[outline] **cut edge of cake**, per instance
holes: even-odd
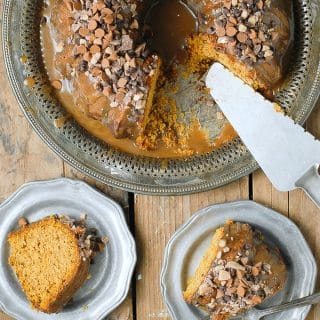
[[[260,90],[265,91],[270,89],[270,84],[266,82],[260,77],[258,75],[256,70],[252,67],[241,61],[235,57],[223,51],[216,48],[216,37],[208,34],[200,34],[191,36],[188,40],[188,42],[190,53],[190,59],[189,63],[192,69],[196,69],[199,62],[203,61],[213,61],[218,62],[222,64],[246,83],[256,90]]]
[[[148,87],[148,91],[146,103],[144,111],[144,114],[143,119],[140,126],[140,131],[142,132],[145,128],[148,122],[148,117],[153,106],[154,100],[156,93],[158,81],[159,78],[161,73],[162,61],[160,57],[158,56],[156,68],[154,69],[153,74],[148,77],[147,81]]]
[[[186,302],[193,303],[194,296],[198,290],[204,279],[211,267],[212,263],[215,259],[219,251],[219,241],[223,238],[225,234],[224,227],[221,227],[215,231],[214,235],[211,241],[210,245],[202,259],[196,271],[194,276],[188,280],[188,284],[186,289],[183,293],[183,296]]]

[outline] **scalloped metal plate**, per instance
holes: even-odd
[[[68,121],[62,128],[58,129],[54,126],[54,120],[65,114],[63,107],[52,95],[48,94],[49,84],[42,61],[39,36],[39,23],[40,19],[39,10],[42,4],[42,0],[5,0],[3,16],[3,46],[5,62],[11,85],[22,110],[34,129],[50,148],[74,167],[98,180],[115,187],[138,193],[161,194],[182,194],[193,193],[208,190],[230,182],[248,174],[259,167],[241,141],[237,139],[206,155],[192,157],[184,160],[170,160],[164,165],[163,160],[134,156],[118,151],[94,138],[77,125],[76,121]],[[294,5],[296,18],[298,22],[296,26],[295,49],[295,61],[277,98],[291,116],[299,123],[303,123],[310,113],[318,98],[320,85],[320,12],[318,0],[295,0]],[[31,77],[36,80],[36,85],[31,89],[22,84],[26,77]],[[24,53],[29,58],[25,66],[20,62],[20,58]]]
[[[0,307],[9,315],[18,320],[41,320],[45,319],[60,320],[73,320],[77,319],[96,320],[102,320],[119,305],[126,298],[131,283],[131,279],[136,261],[136,251],[135,242],[127,226],[122,209],[119,205],[82,181],[67,179],[54,180],[28,183],[22,186],[0,206]],[[21,289],[14,273],[8,264],[8,258],[9,250],[7,242],[7,234],[16,228],[18,220],[22,215],[32,222],[53,214],[66,214],[72,217],[78,217],[85,212],[88,216],[88,225],[97,229],[100,235],[105,235],[110,239],[106,249],[95,257],[95,262],[90,268],[91,278],[87,280],[73,298],[73,302],[65,307],[60,313],[48,315],[32,309]]]

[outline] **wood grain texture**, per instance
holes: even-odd
[[[288,213],[289,207],[289,196],[288,192],[280,192],[275,189],[262,171],[263,170],[258,170],[252,174],[252,188],[253,192],[252,196],[253,200],[254,200],[262,204],[282,213],[283,214],[288,216],[289,212]]]
[[[188,196],[168,197],[135,195],[135,225],[138,254],[138,258],[136,292],[136,297],[137,319],[141,320],[154,319],[169,319],[166,309],[162,301],[159,284],[159,279],[162,263],[164,249],[168,241],[177,228],[181,226],[195,211],[211,204],[248,198],[248,178],[244,178],[238,181],[221,188],[208,192]]]
[[[299,227],[306,238],[315,256],[318,266],[320,266],[320,211],[302,190],[298,190],[289,193],[289,216]],[[320,139],[320,100],[319,100],[306,125],[307,130]],[[320,320],[320,305],[318,304],[317,306],[313,307],[307,319],[308,320]],[[320,290],[320,284],[319,277],[318,275],[317,289]]]
[[[47,179],[61,176],[63,172],[63,167],[62,160],[52,153],[48,148],[33,131],[20,110],[12,92],[5,73],[3,62],[2,51],[0,53],[0,86],[1,90],[0,101],[0,159],[0,201],[6,198],[22,184],[32,180]]]

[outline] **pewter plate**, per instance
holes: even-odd
[[[278,247],[282,253],[288,267],[288,280],[284,289],[273,297],[265,301],[261,306],[263,308],[289,301],[293,299],[303,297],[313,293],[315,286],[317,271],[316,262],[308,245],[298,228],[291,220],[276,212],[252,201],[242,201],[210,206],[195,213],[173,236],[166,247],[161,277],[161,291],[171,317],[175,320],[187,319],[192,320],[198,320],[206,314],[194,307],[187,304],[182,297],[182,292],[186,287],[187,280],[193,275],[211,241],[214,231],[229,219],[241,222],[246,222],[255,227],[265,235],[266,241],[269,245]],[[301,320],[305,319],[311,307],[302,307],[266,317],[265,320]]]
[[[83,182],[69,179],[59,179],[50,181],[34,182],[26,184],[19,189],[7,200],[0,207],[0,309],[17,320],[74,320],[78,319],[95,320],[102,319],[118,306],[125,298],[129,289],[132,275],[136,261],[136,254],[135,243],[128,229],[121,207],[113,201],[95,190]],[[88,225],[97,228],[99,234],[108,236],[109,242],[104,251],[96,256],[95,262],[90,268],[91,279],[87,280],[74,297],[72,304],[67,305],[61,313],[49,315],[33,310],[29,304],[18,283],[14,273],[7,263],[9,250],[6,238],[9,232],[16,228],[19,217],[24,216],[31,222],[38,220],[51,214],[67,214],[72,217],[79,217],[81,213],[86,213],[88,217]]]
[[[239,138],[206,155],[192,157],[184,160],[169,160],[165,166],[162,160],[130,155],[114,149],[91,136],[73,121],[68,121],[59,129],[54,126],[54,120],[64,116],[65,112],[61,104],[50,91],[50,86],[42,60],[40,44],[40,10],[44,0],[4,0],[2,42],[6,67],[11,85],[22,110],[34,129],[50,148],[74,167],[100,181],[118,188],[139,193],[162,194],[182,194],[193,193],[214,188],[230,182],[250,173],[259,167]],[[320,91],[320,15],[319,0],[293,0],[295,20],[296,20],[293,53],[290,58],[289,71],[281,89],[275,98],[298,123],[304,122],[314,106]],[[196,112],[202,124],[210,134],[217,135],[217,128],[221,128],[221,120],[217,119],[217,105],[213,104],[209,108],[207,103],[202,104],[203,97],[199,97],[198,86],[187,84],[177,95],[183,115],[186,119]],[[23,85],[25,77],[31,77],[37,82],[31,89]],[[20,59],[24,54],[28,59],[27,64],[22,64]]]

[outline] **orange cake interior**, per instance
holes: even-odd
[[[59,311],[68,303],[75,293],[87,279],[89,275],[89,266],[96,252],[104,249],[104,242],[98,237],[92,238],[92,234],[87,230],[84,220],[77,221],[64,216],[51,216],[30,224],[24,218],[20,219],[20,226],[18,230],[11,232],[8,236],[8,241],[10,249],[9,263],[16,275],[23,291],[33,308],[46,313],[55,313]]]

